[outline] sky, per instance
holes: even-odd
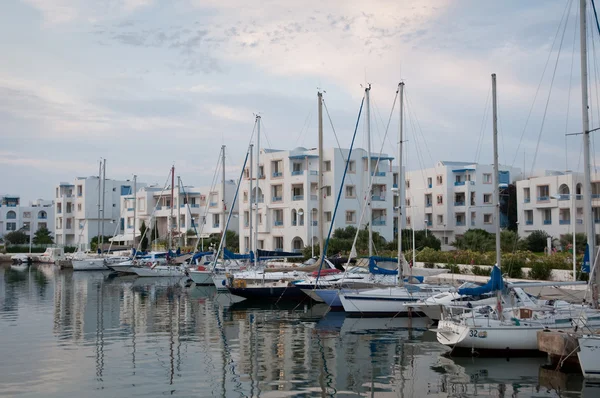
[[[581,136],[564,136],[582,130],[577,0],[488,1],[484,0],[339,0],[323,1],[159,0],[14,0],[0,2],[0,194],[19,194],[24,202],[37,198],[52,198],[53,188],[60,182],[97,173],[99,159],[107,159],[107,178],[128,179],[138,174],[138,181],[163,185],[173,164],[185,185],[209,185],[213,178],[221,145],[227,145],[226,178],[238,178],[258,113],[262,121],[261,147],[280,149],[317,146],[317,90],[323,90],[327,112],[325,116],[325,146],[349,147],[366,85],[371,84],[372,151],[395,154],[398,137],[398,106],[392,109],[399,81],[405,81],[406,169],[432,167],[439,160],[492,162],[491,73],[498,74],[499,162],[527,169],[582,169]],[[589,36],[590,100],[591,128],[600,125],[597,54],[600,50],[599,34],[590,23]],[[356,146],[367,148],[364,114],[358,129]],[[593,158],[598,150],[594,139]]]

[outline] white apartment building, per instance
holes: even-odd
[[[222,233],[228,218],[235,193],[237,182],[228,179],[225,183],[225,197],[223,197],[222,183],[218,183],[216,187],[181,187],[179,195],[176,187],[173,196],[174,207],[171,206],[171,189],[154,186],[147,186],[139,189],[135,196],[127,195],[121,197],[121,206],[124,210],[121,220],[122,235],[116,237],[114,241],[121,241],[129,244],[133,244],[134,224],[134,200],[138,201],[135,210],[135,235],[138,240],[140,236],[139,229],[143,220],[148,228],[152,228],[156,225],[162,239],[166,238],[169,230],[169,220],[172,215],[173,231],[180,231],[183,245],[188,246],[196,243],[195,237],[185,235],[188,230],[194,231],[202,238],[206,238],[215,233]],[[238,203],[233,208],[232,216],[228,230],[238,232]]]
[[[469,229],[476,228],[494,232],[495,226],[493,200],[493,166],[464,162],[440,161],[432,168],[407,172],[405,177],[406,197],[405,201],[406,209],[406,227],[421,230],[427,228],[428,232],[433,234],[442,241],[442,249],[451,249],[450,244],[455,241],[456,237],[462,235]],[[521,178],[521,169],[504,166],[499,166],[499,184],[509,184]],[[501,226],[505,216],[501,215]]]
[[[526,236],[536,230],[543,230],[553,237],[558,238],[563,234],[571,234],[574,228],[576,233],[585,233],[585,220],[583,216],[583,174],[576,173],[548,172],[543,176],[533,177],[517,182],[517,197],[519,225],[518,229],[519,235]],[[592,196],[593,218],[590,222],[594,222],[597,236],[600,232],[600,174],[592,174]]]
[[[95,175],[90,177],[77,177],[73,183],[62,182],[56,187],[54,207],[55,219],[55,242],[60,245],[79,246],[86,250],[90,248],[90,242],[93,237],[103,233],[106,236],[112,236],[119,233],[119,220],[121,216],[121,196],[132,194],[133,181],[128,180],[122,181],[109,179],[105,179],[105,188],[102,194],[101,189],[101,179]],[[104,203],[104,209],[103,214],[99,214],[99,203]],[[147,185],[137,182],[138,188]]]
[[[28,205],[22,205],[20,197],[15,195],[5,195],[0,197],[0,237],[8,233],[20,230],[29,236],[30,227],[34,234],[39,229],[44,227],[54,234],[54,209],[52,201],[39,199],[29,203]]]
[[[253,187],[250,193],[249,164],[246,168],[241,188],[240,215],[240,253],[248,252],[250,246],[249,223],[250,199],[253,203],[258,188],[258,249],[288,251],[300,251],[312,242],[318,244],[318,194],[323,195],[324,214],[323,237],[326,239],[332,220],[334,209],[341,185],[349,149],[325,148],[323,163],[323,189],[318,192],[318,150],[298,147],[292,151],[260,149],[259,170],[253,170],[253,175],[260,177],[252,181]],[[374,232],[378,232],[387,240],[393,240],[397,221],[397,211],[393,211],[398,199],[394,194],[393,188],[397,181],[397,175],[392,167],[392,156],[372,154],[372,172],[374,176],[371,201],[372,211],[366,213],[361,222],[360,218],[369,181],[367,152],[362,149],[354,149],[348,165],[348,169],[332,231],[349,226],[364,228],[370,221]],[[256,226],[253,210],[252,222],[254,234]]]

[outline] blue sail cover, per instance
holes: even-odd
[[[492,269],[489,281],[484,285],[479,287],[473,288],[462,288],[457,291],[461,295],[473,295],[475,296],[494,291],[501,290],[504,288],[502,277],[501,270],[495,265]]]
[[[232,260],[252,260],[253,258],[252,253],[248,254],[238,254],[234,253],[226,248],[224,248],[223,251],[223,255],[225,259]]]
[[[299,258],[303,257],[303,254],[301,253],[286,252],[280,251],[270,251],[259,249],[257,251],[258,258],[263,258]]]
[[[370,273],[374,274],[389,275],[398,275],[398,269],[390,269],[382,268],[377,265],[378,262],[388,262],[397,264],[398,262],[397,258],[389,258],[374,256],[369,257],[369,269]]]
[[[590,260],[589,245],[586,244],[581,271],[583,273],[590,273]]]
[[[193,257],[192,256],[192,261],[196,260],[197,259],[201,258],[208,255],[212,255],[215,254],[211,251],[206,251],[208,252],[199,252],[195,253]]]

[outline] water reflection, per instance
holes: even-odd
[[[268,304],[264,306],[237,300],[207,287],[188,287],[185,283],[129,277],[114,277],[107,273],[62,271],[45,264],[22,270],[6,266],[0,267],[0,328],[3,337],[0,354],[11,361],[0,361],[0,395],[82,396],[94,392],[100,396],[165,395],[239,397],[323,396],[432,397],[461,396],[600,396],[598,387],[584,382],[581,377],[550,373],[539,358],[514,360],[444,357],[447,349],[439,345],[427,330],[428,321],[422,318],[372,319],[346,318],[343,313],[331,312],[323,305]]]

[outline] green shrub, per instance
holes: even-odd
[[[427,268],[431,269],[435,268],[435,264],[430,262],[425,262],[424,264],[424,268]]]
[[[456,274],[460,274],[461,272],[460,267],[457,265],[448,263],[444,268],[449,270],[450,272],[451,273]]]
[[[493,270],[489,267],[481,267],[477,265],[476,265],[471,268],[473,275],[482,276],[490,276],[491,274],[491,270]]]
[[[535,262],[529,271],[528,275],[530,279],[539,280],[549,280],[552,272],[552,268],[546,263],[542,262]]]

